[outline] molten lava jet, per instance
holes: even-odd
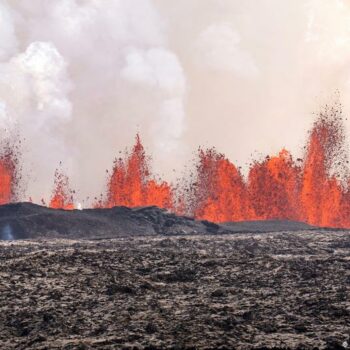
[[[127,206],[131,207],[155,205],[182,215],[187,215],[216,222],[254,220],[296,220],[319,226],[350,228],[350,181],[341,106],[323,108],[310,132],[303,158],[295,161],[290,153],[283,148],[277,156],[269,156],[262,160],[252,162],[246,180],[239,169],[222,154],[213,149],[199,149],[193,175],[186,179],[176,187],[155,177],[150,171],[150,158],[146,154],[138,134],[133,148],[122,157],[115,160],[112,172],[108,178],[106,194],[102,194],[95,207]],[[0,204],[8,203],[16,199],[14,194],[18,192],[17,170],[18,166],[14,153],[9,146],[0,156]],[[69,186],[68,176],[57,170],[55,174],[55,185],[49,205],[53,208],[74,209],[73,198],[74,193]]]
[[[15,198],[15,193],[17,189],[18,184],[17,173],[17,167],[18,163],[16,158],[15,153],[10,147],[6,147],[6,148],[2,155],[0,155],[0,205],[5,204],[12,202]]]
[[[139,136],[137,135],[135,144],[130,154],[126,154],[125,159],[120,158],[115,161],[111,177],[108,182],[107,207],[120,206],[124,206],[133,207],[154,205],[163,208],[172,208],[172,188],[165,182],[157,182],[151,175],[149,168],[149,164],[150,158],[146,156],[144,149]]]
[[[74,210],[74,204],[73,197],[74,191],[71,190],[69,184],[69,180],[67,176],[58,170],[56,170],[55,175],[54,188],[51,199],[49,205],[50,208],[70,210]]]
[[[191,214],[195,216],[196,218],[219,222],[230,221],[238,221],[250,218],[252,213],[248,201],[248,195],[243,178],[239,170],[222,154],[217,153],[216,149],[200,150],[199,151],[199,162],[197,166],[197,177],[195,182],[192,186],[193,201]]]
[[[13,189],[15,174],[15,165],[10,155],[5,155],[0,158],[0,204],[10,203],[12,200],[14,188]]]
[[[248,190],[250,203],[254,213],[254,219],[262,220],[271,219],[283,219],[298,220],[300,216],[299,204],[298,202],[300,190],[300,167],[296,166],[291,155],[287,150],[283,149],[278,156],[268,157],[262,162],[254,162],[250,169],[248,177]]]
[[[206,151],[200,150],[196,177],[188,190],[191,194],[188,214],[192,215],[199,219],[205,219],[217,222],[247,220],[260,220],[277,219],[302,221],[318,226],[339,227],[350,228],[350,181],[346,167],[348,163],[345,148],[345,137],[340,106],[325,108],[313,125],[306,148],[304,159],[299,159],[296,163],[289,152],[283,149],[278,156],[268,157],[262,162],[254,161],[250,168],[246,183],[242,176],[235,166],[221,154],[212,149]]]
[[[341,219],[341,206],[347,192],[336,173],[338,166],[346,164],[347,156],[344,150],[344,131],[341,116],[341,110],[336,107],[326,107],[314,124],[308,143],[304,164],[302,186],[300,204],[303,210],[303,214],[300,219],[314,225],[329,226],[344,226],[345,223]]]

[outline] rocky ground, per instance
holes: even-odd
[[[175,348],[217,349],[232,348],[346,348],[350,342],[350,233],[341,231],[333,232],[304,231],[298,232],[172,237],[161,236],[118,238],[111,240],[81,241],[55,240],[0,242],[0,349],[116,349],[121,348],[140,349]]]

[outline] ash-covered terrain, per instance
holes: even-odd
[[[303,231],[285,232],[274,233],[178,236],[140,236],[95,240],[59,240],[0,241],[0,349],[165,349],[210,349],[291,348],[296,349],[331,348],[338,349],[345,348],[349,345],[350,319],[350,235],[348,231]]]

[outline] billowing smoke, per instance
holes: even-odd
[[[69,175],[72,187],[79,190],[75,199],[85,205],[85,198],[100,194],[105,183],[105,169],[110,169],[119,151],[132,144],[136,133],[140,132],[147,150],[152,154],[154,169],[168,180],[174,178],[172,168],[181,169],[198,145],[215,146],[242,167],[257,149],[263,154],[275,153],[284,146],[294,153],[301,152],[300,145],[304,144],[306,131],[312,124],[314,111],[335,91],[339,90],[347,114],[350,91],[350,28],[350,5],[344,1],[327,0],[323,1],[237,0],[204,1],[200,0],[59,0],[0,0],[0,129],[4,130],[18,129],[23,139],[23,173],[29,175],[27,192],[24,199],[30,197],[39,202],[42,196],[47,200],[52,189],[55,170],[61,161],[63,170]]]
[[[198,53],[197,52],[198,65],[202,64],[204,69],[209,69],[216,71],[227,72],[238,76],[239,77],[255,77],[258,75],[259,71],[251,55],[246,51],[240,47],[241,37],[229,22],[223,22],[210,25],[200,33],[197,43]]]
[[[25,1],[1,2],[1,19],[0,68],[0,114],[3,127],[7,128],[14,123],[25,140],[23,173],[30,175],[28,192],[36,202],[43,195],[48,196],[52,187],[53,173],[61,160],[62,166],[71,178],[73,185],[81,190],[80,197],[101,193],[105,177],[105,169],[111,168],[113,160],[124,147],[132,142],[137,130],[143,135],[152,151],[159,154],[164,161],[172,154],[179,155],[182,151],[182,138],[185,128],[185,105],[186,81],[182,66],[177,56],[168,46],[164,21],[150,0],[126,1],[112,0],[107,2],[88,0],[84,1],[68,0],[58,1],[36,0],[30,4]]]
[[[154,89],[164,97],[160,109],[159,118],[155,124],[151,126],[154,137],[154,142],[157,147],[157,151],[165,155],[169,156],[169,152],[176,150],[179,146],[178,141],[181,137],[184,131],[185,122],[184,97],[186,90],[186,83],[182,69],[175,54],[167,50],[160,48],[154,48],[147,51],[132,49],[126,54],[126,64],[121,72],[121,76],[130,82]]]

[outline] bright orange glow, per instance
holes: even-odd
[[[226,159],[224,155],[218,153],[213,149],[199,152],[199,158],[196,177],[192,185],[188,199],[193,210],[189,212],[197,218],[218,222],[248,220],[259,220],[278,219],[303,221],[314,225],[327,227],[350,227],[350,194],[347,164],[347,155],[345,151],[344,134],[340,109],[326,107],[314,124],[306,147],[304,160],[300,159],[296,162],[288,151],[284,149],[277,156],[267,157],[261,162],[254,161],[250,168],[246,183],[236,167]]]
[[[197,167],[197,178],[193,189],[194,201],[192,207],[192,214],[199,219],[205,219],[218,222],[243,220],[251,217],[251,212],[248,201],[248,194],[241,174],[233,164],[221,154],[217,153],[215,149],[210,149],[205,151],[199,150],[199,163]]]
[[[139,135],[136,135],[135,145],[125,156],[115,160],[113,168],[108,180],[106,193],[96,200],[95,208],[110,208],[116,206],[138,207],[154,205],[182,215],[186,215],[215,222],[254,220],[296,220],[319,226],[350,228],[350,180],[341,109],[336,107],[325,108],[313,125],[305,149],[303,159],[294,160],[291,154],[286,149],[282,149],[277,156],[269,156],[262,160],[252,162],[246,180],[240,170],[222,154],[213,149],[199,149],[193,174],[176,187],[155,177],[150,168],[150,158],[146,154]],[[10,151],[0,158],[0,205],[14,201],[18,183],[16,175],[17,171],[17,163]],[[70,189],[68,177],[57,170],[55,176],[55,186],[49,204],[50,208],[74,209],[73,191]]]
[[[149,158],[146,157],[144,149],[138,134],[135,143],[131,153],[126,155],[125,159],[118,158],[115,162],[113,171],[108,183],[108,198],[106,206],[109,207],[118,206],[118,205],[131,207],[155,205],[164,208],[172,209],[172,188],[165,182],[157,182],[151,175],[149,169]]]
[[[15,173],[16,169],[16,165],[10,153],[3,155],[0,159],[0,205],[5,204],[11,202],[13,198],[14,188],[16,184]]]
[[[248,189],[250,202],[254,212],[254,218],[262,220],[267,219],[291,219],[295,220],[299,219],[300,213],[298,202],[299,190],[299,183],[300,169],[294,163],[292,157],[288,151],[283,149],[278,156],[268,157],[261,163],[255,162],[251,167],[248,178]]]
[[[341,219],[340,207],[345,193],[342,185],[335,175],[331,175],[332,168],[338,164],[346,162],[346,157],[343,153],[344,143],[344,134],[342,122],[333,107],[325,114],[321,114],[319,118],[314,124],[312,131],[311,131],[304,162],[300,203],[302,210],[302,215],[300,219],[314,225],[329,226],[337,226],[342,227],[346,226],[345,221]]]
[[[73,193],[70,189],[69,184],[69,180],[67,176],[57,170],[56,169],[55,176],[55,185],[49,205],[50,208],[69,210],[74,210]]]

